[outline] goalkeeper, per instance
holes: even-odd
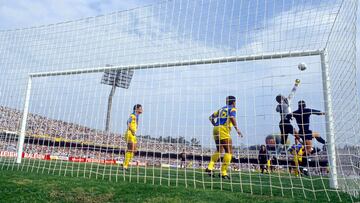
[[[123,169],[128,169],[129,164],[134,155],[134,154],[136,151],[136,143],[137,145],[136,133],[138,125],[139,115],[143,113],[143,110],[141,105],[140,104],[136,104],[133,108],[133,112],[130,116],[127,122],[127,129],[125,133],[125,140],[127,144],[127,150],[125,154],[125,158],[123,166]]]
[[[233,126],[238,134],[242,138],[242,134],[238,128],[236,120],[236,98],[233,96],[228,96],[226,99],[226,106],[218,110],[211,115],[209,119],[213,126],[213,136],[216,146],[216,152],[212,156],[209,164],[206,171],[210,176],[213,176],[214,165],[215,165],[224,149],[225,152],[221,168],[221,174],[220,174],[223,179],[230,179],[227,173],[228,167],[232,159],[232,142],[230,133]]]
[[[296,131],[292,125],[288,116],[291,112],[290,104],[292,99],[293,98],[298,87],[300,83],[300,79],[296,79],[293,87],[288,97],[286,97],[282,95],[281,94],[276,96],[276,100],[278,103],[277,108],[276,106],[276,111],[280,113],[280,119],[279,126],[281,134],[281,143],[279,147],[277,149],[278,156],[283,149],[283,145],[287,143],[288,134],[291,134],[295,136],[295,139],[297,143],[299,139]]]

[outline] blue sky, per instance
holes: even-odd
[[[16,81],[2,81],[3,88],[14,87],[17,96],[11,95],[2,103],[18,108],[22,105],[21,97],[25,87],[17,84],[23,84],[27,72],[25,64],[20,65],[15,62],[18,58],[26,58],[33,71],[55,70],[101,66],[107,63],[115,64],[146,63],[173,59],[180,60],[213,56],[242,55],[274,51],[299,49],[310,49],[321,44],[329,26],[334,11],[325,6],[329,1],[301,1],[305,4],[273,4],[275,0],[266,1],[262,0],[256,6],[254,2],[226,0],[228,1],[210,1],[202,6],[198,3],[191,1],[176,1],[172,4],[163,3],[159,8],[142,9],[131,12],[131,19],[120,13],[114,16],[120,26],[105,32],[106,36],[120,35],[123,39],[100,42],[105,47],[112,47],[114,42],[119,43],[119,52],[110,49],[85,44],[87,41],[75,32],[67,38],[66,34],[59,39],[46,38],[46,28],[36,28],[44,39],[54,43],[57,49],[50,45],[48,53],[45,48],[38,50],[28,47],[37,47],[36,42],[20,45],[7,61],[11,66],[19,68],[18,72],[8,69],[1,69],[3,75],[22,75]],[[278,116],[274,110],[273,96],[281,93],[286,94],[290,91],[293,81],[300,76],[304,82],[296,98],[305,98],[314,108],[323,109],[319,62],[318,58],[308,57],[297,59],[275,60],[251,63],[241,63],[183,68],[179,69],[147,70],[135,74],[131,91],[118,90],[114,99],[113,129],[121,133],[132,104],[137,103],[146,104],[140,133],[158,136],[166,136],[170,134],[175,136],[198,137],[203,143],[207,143],[211,128],[207,120],[208,114],[222,106],[226,95],[233,94],[239,98],[239,124],[247,136],[242,140],[236,139],[235,143],[255,144],[262,142],[265,135],[277,132]],[[101,74],[89,74],[86,79],[76,76],[67,78],[67,88],[62,88],[58,84],[64,81],[62,77],[37,79],[34,83],[32,111],[53,118],[75,122],[101,129],[103,128],[104,111],[95,107],[106,105],[109,88],[97,84]],[[116,1],[72,0],[54,1],[0,1],[0,30],[5,30],[51,24],[105,14],[149,5],[159,1],[134,1],[128,0]],[[222,85],[219,75],[233,78],[235,85],[227,88],[215,88]],[[85,36],[93,40],[99,40],[99,33],[104,31],[100,28],[91,30]],[[98,25],[96,19],[90,19],[68,24],[75,27],[90,24]],[[299,61],[309,63],[311,70],[304,72],[297,71],[296,66]],[[316,131],[324,132],[324,118],[314,118]],[[9,37],[10,41],[26,36],[37,37],[36,33],[23,31],[23,34],[13,38]],[[158,13],[158,18],[150,20],[144,17],[152,13]],[[272,12],[265,12],[265,1],[269,5],[274,5]],[[247,11],[254,6],[267,15]],[[318,29],[306,30],[303,25],[310,24]],[[60,103],[59,92],[66,97],[66,102]],[[133,57],[123,57],[134,54],[131,49],[141,52]],[[61,31],[67,30],[60,25],[52,28]],[[86,54],[96,57],[87,63]],[[152,53],[151,47],[158,47],[158,53]],[[308,48],[305,41],[311,37],[312,40]],[[280,38],[285,39],[285,44],[277,43]],[[16,49],[9,44],[4,46],[10,49]],[[166,9],[171,15],[160,13]],[[104,18],[108,22],[113,22],[111,18]],[[67,49],[73,54],[65,55]],[[47,84],[48,88],[43,88],[41,84]],[[6,90],[2,89],[2,95],[6,95]],[[296,21],[296,26],[288,25]],[[129,26],[137,29],[127,30]],[[154,133],[153,125],[158,129]],[[73,46],[66,48],[66,43]],[[213,16],[205,15],[213,12]],[[187,18],[194,19],[187,22]],[[123,44],[127,49],[122,48]]]
[[[28,27],[51,24],[61,22],[88,17],[95,16],[121,10],[126,10],[148,5],[157,1],[150,0],[123,0],[119,1],[115,0],[78,0],[74,1],[70,0],[63,0],[59,1],[53,0],[33,0],[29,1],[23,0],[13,0],[15,1],[0,0],[0,16],[1,20],[0,25],[0,30],[8,29],[12,29],[24,27]]]

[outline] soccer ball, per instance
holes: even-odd
[[[303,71],[307,69],[307,65],[305,63],[301,63],[298,65],[298,69],[301,71]]]

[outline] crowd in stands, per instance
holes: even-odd
[[[27,150],[38,151],[46,153],[55,152],[61,154],[82,156],[99,157],[106,158],[115,156],[111,153],[105,153],[92,150],[85,150],[81,148],[81,143],[84,143],[88,145],[99,146],[103,148],[111,148],[126,149],[126,144],[122,135],[117,133],[107,133],[104,131],[91,128],[77,124],[49,118],[39,115],[28,113],[27,134],[28,137],[32,137],[46,139],[55,141],[58,140],[79,144],[77,148],[66,149],[61,147],[43,146],[31,144],[25,145]],[[188,156],[194,155],[211,156],[211,154],[214,149],[203,147],[199,145],[193,146],[189,144],[164,142],[150,137],[142,136],[138,139],[138,151],[144,151],[179,154],[184,149]],[[21,112],[11,108],[0,106],[0,130],[4,130],[18,132],[21,122]],[[258,150],[253,150],[244,149],[240,150],[234,150],[233,154],[235,158],[257,158],[258,154]],[[286,159],[284,153],[279,159]]]
[[[104,131],[91,128],[77,124],[48,118],[39,115],[28,113],[27,132],[27,136],[53,140],[58,140],[75,143],[84,143],[90,145],[115,147],[118,148],[126,148],[126,143],[122,135],[117,133],[107,133]],[[140,137],[138,140],[138,144],[139,150],[146,151],[153,151],[167,153],[181,152],[184,148],[186,152],[196,154],[211,153],[210,149],[204,149],[199,146],[194,146],[178,143],[168,143],[157,140]],[[21,122],[21,112],[17,110],[2,106],[0,106],[0,130],[4,130],[16,132],[19,130]]]

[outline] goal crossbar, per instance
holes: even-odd
[[[198,59],[172,62],[156,63],[144,64],[132,65],[104,67],[77,69],[57,71],[45,72],[30,73],[29,76],[32,77],[46,77],[51,76],[70,75],[74,75],[86,73],[92,73],[103,72],[109,70],[115,70],[130,69],[135,70],[142,69],[163,68],[181,66],[197,65],[214,64],[227,63],[232,62],[251,61],[262,60],[277,59],[295,57],[301,57],[321,55],[323,52],[323,50],[309,50],[305,51],[299,51],[283,52],[269,53],[253,55],[234,56],[214,58]]]

